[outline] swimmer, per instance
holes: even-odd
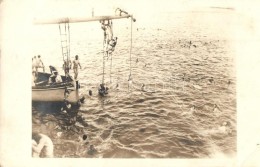
[[[226,121],[222,123],[222,125],[217,129],[222,133],[228,133],[226,134],[232,133],[232,131],[230,127],[231,124],[229,124],[231,123]]]
[[[119,86],[118,82],[115,87],[115,89],[119,87]]]
[[[92,90],[89,90],[89,95],[92,96]]]
[[[141,91],[146,91],[144,89],[145,85],[146,84],[142,84],[141,89]]]
[[[214,113],[219,112],[221,111],[216,103],[215,105],[214,103],[213,110]]]
[[[190,113],[194,113],[196,110],[195,105],[193,105],[190,110]]]
[[[141,91],[149,93],[154,93],[157,92],[153,90],[149,90],[145,89],[145,84],[142,84],[141,89]]]
[[[87,152],[89,155],[95,155],[93,154],[97,152],[97,150],[93,147],[95,146],[91,145],[90,146]]]
[[[211,78],[207,80],[210,81],[207,83],[211,84],[214,83],[214,80],[212,76]]]
[[[103,95],[108,94],[107,90],[108,92],[107,86],[105,89],[104,84],[100,84],[100,86],[98,90],[98,91],[101,96],[105,96]]]
[[[32,148],[32,156],[35,157],[42,157],[49,158],[53,157],[53,148],[54,148],[52,140],[47,136],[43,134],[33,132],[32,135],[32,141],[33,139]]]

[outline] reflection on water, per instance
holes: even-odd
[[[106,83],[109,88],[109,94],[105,97],[99,97],[97,90],[102,78],[102,54],[99,53],[102,48],[102,39],[85,41],[79,36],[73,38],[72,34],[71,50],[78,54],[83,68],[78,76],[81,83],[81,92],[86,98],[85,103],[74,113],[70,114],[57,111],[53,108],[43,110],[33,106],[33,129],[49,135],[53,140],[55,147],[55,157],[89,157],[124,158],[206,158],[221,154],[232,157],[236,152],[236,85],[234,55],[232,47],[232,40],[225,38],[227,32],[219,33],[213,33],[218,29],[212,26],[216,22],[230,15],[218,13],[208,13],[208,21],[205,25],[205,13],[191,13],[196,21],[191,22],[185,17],[165,16],[165,21],[164,27],[150,27],[134,29],[132,64],[132,82],[128,83],[129,71],[129,30],[122,27],[118,28],[115,34],[118,38],[118,43],[112,58],[113,65],[110,74],[110,60],[106,60],[105,79]],[[78,29],[78,34],[88,33],[86,29]],[[82,139],[83,134],[87,134],[87,140]],[[58,47],[55,51],[59,56],[60,51]],[[88,91],[92,89],[93,95],[89,95]],[[178,25],[173,24],[175,19]]]

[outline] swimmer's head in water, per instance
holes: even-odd
[[[232,124],[228,121],[225,121],[225,123],[224,121],[222,125],[225,126],[230,126]]]
[[[84,139],[82,140],[86,140],[87,139],[87,135],[85,133],[82,138]]]

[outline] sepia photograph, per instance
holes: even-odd
[[[240,46],[249,45],[244,37],[251,33],[243,24],[254,24],[238,11],[244,8],[234,5],[234,1],[169,1],[149,0],[133,1],[77,0],[33,1],[12,3],[2,0],[0,3],[2,11],[0,17],[3,24],[1,43],[1,81],[1,102],[12,108],[18,108],[19,112],[14,119],[19,128],[11,130],[20,132],[15,138],[22,136],[23,146],[28,164],[36,164],[40,159],[44,159],[42,166],[53,159],[57,160],[65,166],[70,166],[74,163],[66,163],[67,158],[73,162],[83,164],[90,161],[99,166],[104,166],[106,160],[119,166],[131,166],[131,161],[142,166],[152,165],[153,160],[157,165],[170,166],[176,159],[180,166],[233,166],[257,166],[255,159],[236,161],[240,157],[239,150],[245,151],[242,155],[249,156],[251,151],[246,152],[244,147],[257,150],[253,155],[260,155],[259,145],[249,136],[254,133],[250,131],[240,140],[254,143],[249,147],[239,145],[239,129],[247,123],[238,113],[243,103],[239,103],[240,95],[247,97],[240,92],[240,87],[245,82],[240,82],[241,66],[242,62],[250,66],[240,55]],[[6,118],[12,114],[5,112],[10,108],[4,106],[1,127],[3,134],[8,134],[9,123]],[[8,85],[7,69],[12,69],[5,62],[16,68],[16,86]],[[13,163],[6,155],[17,155],[11,153],[5,154],[4,149],[0,149],[5,161],[0,165],[7,166]],[[4,94],[9,94],[7,99],[18,102],[14,105],[4,100]],[[1,139],[1,145],[8,143],[8,139]],[[11,89],[19,96],[10,96]],[[260,41],[255,30],[255,41]],[[19,16],[21,11],[26,11],[24,16]],[[13,44],[19,47],[10,49]],[[260,25],[254,22],[255,28]],[[6,85],[11,88],[7,91]],[[8,58],[8,53],[13,56]]]
[[[89,8],[85,4],[85,15],[67,12],[57,13],[63,17],[54,17],[57,11],[47,18],[39,17],[34,19],[34,45],[32,59],[32,129],[33,153],[50,152],[44,156],[65,157],[137,158],[209,158],[219,154],[235,155],[236,151],[236,85],[234,49],[232,45],[232,23],[234,15],[234,9],[215,6],[195,9],[175,9],[155,0],[153,5],[139,9],[131,8],[133,3],[129,4],[128,10],[110,4],[104,6],[93,2],[93,7]],[[51,6],[59,5],[62,12],[64,3],[54,2]],[[66,5],[71,6],[78,3],[73,2]],[[170,4],[175,6],[174,1]]]

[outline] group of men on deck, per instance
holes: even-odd
[[[39,68],[42,68],[44,73],[45,71],[45,67],[40,55],[36,56],[35,55],[32,59],[32,86],[35,86],[35,82],[36,82],[39,70]],[[56,69],[52,66],[50,66],[51,74],[52,74],[49,78],[49,84],[53,83],[57,83],[62,82],[62,78],[61,77],[58,73]],[[74,72],[74,79],[77,80],[78,74],[78,68],[82,69],[80,64],[78,55],[76,55],[75,57],[75,61],[74,59],[72,65],[74,66],[72,67]],[[64,61],[63,67],[64,69],[65,75],[68,75],[69,69],[71,69],[71,62],[70,59],[67,63],[67,61]]]

